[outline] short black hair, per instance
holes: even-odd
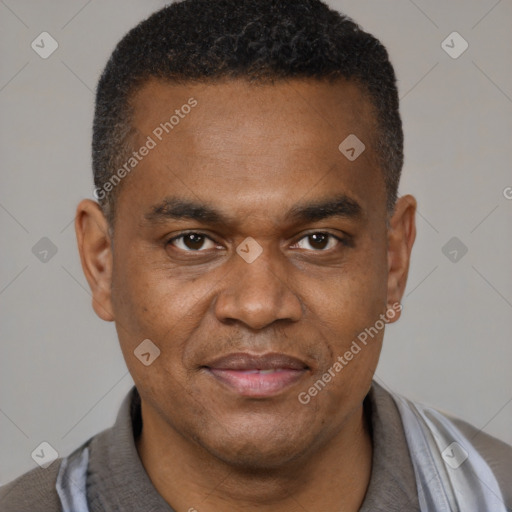
[[[383,174],[387,195],[388,213],[394,209],[403,161],[403,135],[395,73],[385,48],[374,36],[365,32],[350,18],[330,8],[320,0],[183,0],[171,4],[156,12],[127,33],[114,50],[100,78],[97,88],[92,144],[92,160],[96,195],[111,226],[114,220],[114,203],[118,187],[105,186],[131,154],[131,117],[130,98],[149,79],[154,78],[178,82],[212,82],[233,78],[242,78],[251,81],[274,81],[298,78],[325,80],[347,79],[357,83],[370,100],[374,110],[377,128],[373,143]]]

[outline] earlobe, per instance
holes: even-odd
[[[404,293],[406,285],[410,262],[410,256],[416,235],[415,216],[417,203],[414,197],[410,195],[399,197],[397,201],[394,212],[390,220],[390,225],[388,229],[388,287],[387,298],[388,308],[393,308],[393,305],[400,303]],[[398,314],[393,321],[396,321],[400,315]]]
[[[87,199],[80,202],[77,208],[75,220],[75,228],[82,267],[83,271],[91,289],[93,299],[92,304],[94,310],[99,317],[106,321],[114,321],[111,298],[112,269],[113,263],[112,258],[111,241],[108,223],[99,205],[94,201]]]

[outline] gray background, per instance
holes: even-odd
[[[512,203],[503,192],[512,185],[510,166],[512,159],[512,78],[510,68],[512,5],[510,1],[466,1],[330,1],[387,45],[398,75],[407,152],[400,193],[413,193],[419,201],[418,232],[401,321],[388,328],[377,377],[386,387],[459,416],[487,432],[512,444],[512,344],[510,338],[512,311]],[[78,200],[92,196],[90,145],[94,87],[108,56],[119,38],[141,19],[164,4],[157,0],[29,1],[0,0],[1,65],[0,70],[0,135],[1,162],[0,213],[2,265],[0,271],[1,342],[0,347],[0,483],[4,483],[36,465],[29,454],[44,440],[63,455],[114,420],[120,402],[132,383],[121,355],[113,325],[102,322],[93,314],[88,287],[81,271],[72,222]],[[31,42],[45,30],[59,42],[58,50],[44,61],[31,49]],[[451,59],[440,44],[453,31],[459,32],[470,46],[458,59]],[[441,250],[454,235],[469,249],[457,262],[450,261]],[[31,250],[42,237],[49,237],[58,252],[44,263]]]

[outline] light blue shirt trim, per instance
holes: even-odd
[[[89,459],[89,451],[86,446],[78,456],[72,458],[68,457],[63,459],[57,476],[56,489],[62,505],[63,512],[89,512],[86,494],[86,486],[87,470]]]
[[[465,437],[451,420],[436,410],[410,401],[401,396],[392,394],[401,416],[415,474],[421,512],[508,512],[499,485],[490,467],[474,447],[469,439]]]

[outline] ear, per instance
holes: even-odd
[[[397,307],[401,300],[405,290],[409,268],[411,251],[415,240],[416,235],[415,216],[417,204],[416,199],[410,195],[406,195],[401,197],[397,200],[393,214],[389,222],[388,235],[388,274],[387,307],[393,309],[396,313],[390,321],[391,322],[397,321],[400,316],[401,307]]]
[[[106,321],[113,321],[114,317],[111,302],[112,264],[112,257],[111,240],[108,223],[99,205],[94,201],[87,199],[81,201],[77,208],[75,220],[75,228],[82,267],[86,278],[91,289],[93,299],[92,301],[93,309],[100,318]]]

